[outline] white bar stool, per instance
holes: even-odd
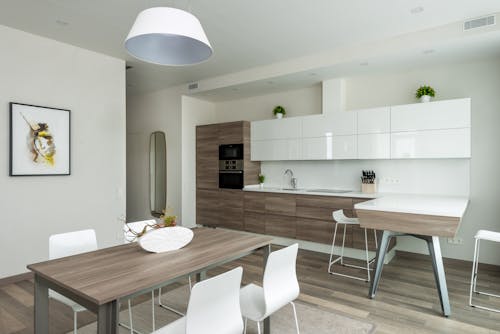
[[[370,275],[370,271],[373,270],[370,266],[374,262],[376,257],[369,259],[368,243],[367,232],[367,228],[364,229],[365,241],[366,263],[366,267],[360,266],[344,263],[344,249],[345,243],[346,229],[347,225],[359,225],[359,220],[356,218],[350,218],[345,216],[342,210],[337,210],[332,213],[333,218],[336,222],[334,230],[334,234],[332,244],[328,269],[328,272],[333,275],[336,275],[369,282],[371,279]],[[354,268],[363,269],[367,270],[367,278],[365,278],[338,273],[333,271],[333,265],[340,261],[340,265]],[[334,259],[333,260],[335,243],[337,232],[338,225],[343,225],[344,227],[341,251],[341,255]],[[378,248],[378,242],[376,232],[376,230],[374,230],[375,247]]]
[[[500,243],[500,233],[484,230],[479,230],[475,236],[475,245],[473,263],[471,281],[470,287],[469,306],[477,308],[500,313],[500,309],[496,309],[478,305],[472,303],[472,297],[473,293],[480,294],[492,297],[500,298],[500,295],[497,295],[476,290],[476,287],[478,272],[480,244],[480,241],[483,240],[491,241]]]

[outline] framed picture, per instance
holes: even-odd
[[[10,107],[10,176],[38,176],[61,175],[70,175],[70,110],[52,108],[11,102]]]

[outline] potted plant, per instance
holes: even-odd
[[[281,119],[286,113],[285,109],[281,106],[276,106],[273,111],[273,112],[276,117],[276,118]]]
[[[419,101],[422,102],[429,102],[431,98],[431,97],[435,97],[435,92],[433,88],[429,86],[424,86],[426,85],[419,87],[416,92],[416,98],[421,100]]]
[[[265,175],[264,175],[260,173],[259,172],[258,178],[260,186],[260,188],[263,188],[264,186],[265,179]]]

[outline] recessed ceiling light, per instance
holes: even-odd
[[[370,64],[367,62],[362,62],[361,61],[360,66],[367,66]]]
[[[431,54],[435,52],[435,50],[433,49],[427,49],[423,51],[423,54]]]
[[[69,24],[69,22],[58,19],[58,20],[55,21],[58,25],[63,26],[68,26]]]
[[[411,15],[412,14],[416,14],[420,13],[424,11],[424,8],[421,6],[417,6],[419,7],[415,7],[410,10]]]

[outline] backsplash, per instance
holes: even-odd
[[[429,159],[411,160],[347,160],[325,161],[270,161],[261,163],[261,171],[266,177],[265,185],[271,187],[282,187],[282,181],[286,182],[288,178],[283,178],[283,174],[286,169],[291,169],[298,181],[297,188],[317,188],[346,189],[360,191],[361,187],[361,182],[360,178],[362,170],[372,170],[376,173],[378,192],[388,192],[445,195],[469,195],[470,185],[470,159]]]

